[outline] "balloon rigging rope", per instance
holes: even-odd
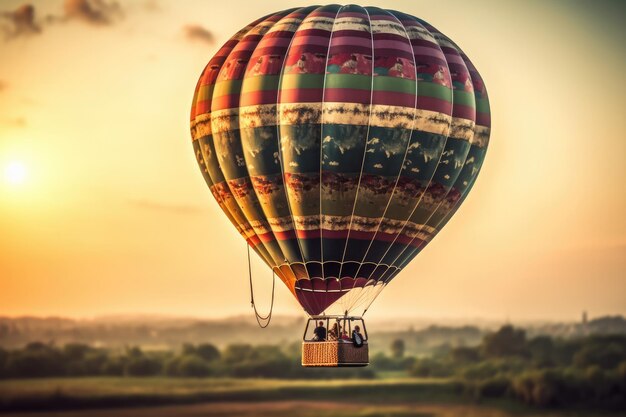
[[[264,316],[258,312],[254,298],[254,292],[252,278],[251,260],[250,253],[250,245],[247,244],[247,257],[248,263],[249,281],[250,287],[251,305],[254,311],[255,317],[258,324],[260,328],[266,328],[270,324],[272,316],[275,296],[275,272],[276,271],[272,270],[272,291],[271,302],[268,314]]]

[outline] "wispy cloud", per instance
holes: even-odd
[[[99,25],[107,25],[112,23],[124,15],[120,4],[115,1],[107,2],[103,0],[65,0],[63,7],[64,7],[65,18],[70,19],[76,19],[81,20],[90,24]]]
[[[0,29],[7,40],[23,36],[27,36],[42,33],[46,26],[51,24],[64,23],[71,21],[81,21],[92,25],[101,26],[111,25],[120,19],[124,16],[124,11],[119,3],[114,0],[109,1],[105,0],[65,0],[63,3],[63,9],[57,14],[51,14],[42,19],[36,20],[37,10],[32,4],[24,4],[13,10],[0,12]]]
[[[6,82],[2,80],[0,80],[0,92],[2,92],[7,89],[8,86]]]
[[[129,200],[129,204],[137,208],[142,209],[154,211],[158,211],[165,212],[173,214],[199,214],[204,212],[205,210],[198,206],[178,204],[172,204],[144,199],[133,199]]]
[[[1,12],[0,17],[2,17],[2,24],[1,28],[4,33],[6,39],[15,38],[21,36],[26,36],[41,33],[41,26],[35,22],[35,7],[29,4],[25,4],[20,6],[12,11]]]
[[[215,44],[215,38],[212,32],[200,25],[187,25],[183,27],[186,38],[193,41],[199,41],[207,43],[211,45]]]

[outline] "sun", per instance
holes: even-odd
[[[4,172],[5,181],[11,185],[18,185],[23,184],[27,177],[27,170],[25,165],[20,161],[12,161],[6,165]]]

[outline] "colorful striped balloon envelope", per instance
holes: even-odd
[[[228,40],[208,63],[198,80],[191,111],[191,131],[196,157],[207,185],[228,219],[250,246],[287,286],[308,314],[365,310],[377,295],[435,236],[457,210],[472,187],[483,163],[490,135],[490,109],[485,86],[477,70],[457,44],[423,20],[401,12],[373,7],[327,5],[291,9],[267,15],[249,24]]]

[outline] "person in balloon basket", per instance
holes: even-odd
[[[335,341],[339,339],[341,331],[341,327],[338,322],[336,322],[329,331],[328,334],[328,339],[331,341]]]
[[[325,327],[323,321],[319,321],[317,326],[314,330],[315,340],[318,341],[324,341],[326,340],[327,332]]]
[[[351,338],[346,330],[343,330],[341,335],[340,340],[343,342],[352,342],[352,338]]]
[[[352,334],[352,341],[355,347],[359,347],[363,346],[364,339],[362,334],[360,332],[360,328],[357,324],[357,326],[355,326],[353,331]]]

